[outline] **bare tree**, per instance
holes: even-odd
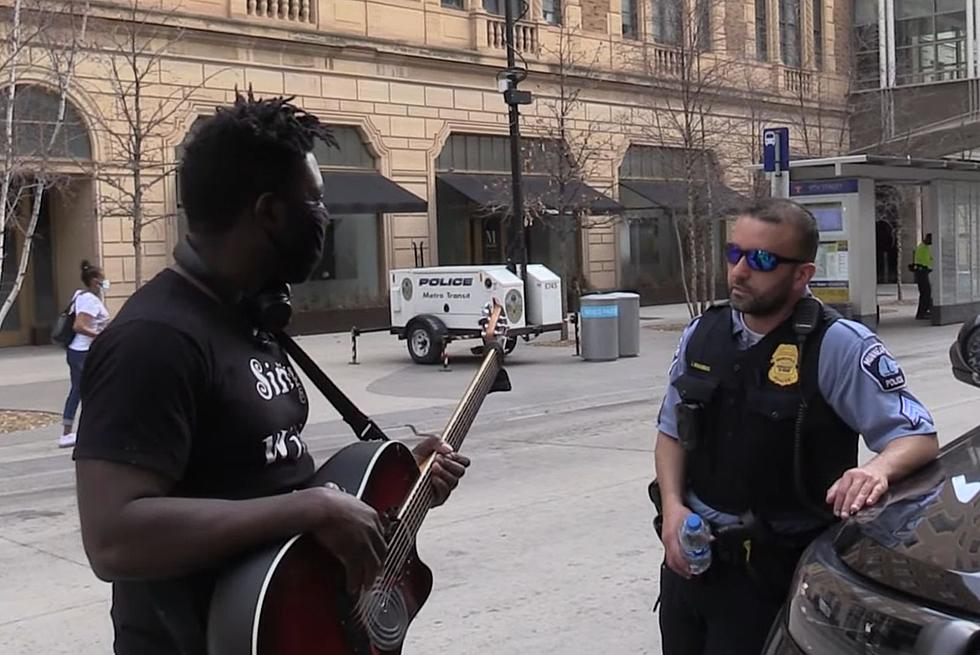
[[[100,196],[101,218],[114,217],[129,222],[134,258],[135,287],[139,288],[143,281],[143,231],[152,224],[172,217],[154,197],[159,187],[176,169],[168,139],[177,131],[189,101],[208,79],[192,85],[167,84],[165,66],[175,45],[183,39],[183,31],[173,25],[174,10],[162,15],[142,9],[139,0],[129,0],[124,19],[110,35],[102,56],[107,79],[112,93],[111,108],[98,116],[98,126],[109,144],[109,155],[97,174],[104,190]]]
[[[19,295],[29,268],[44,192],[66,181],[65,168],[71,164],[63,130],[70,88],[85,43],[90,6],[88,0],[80,3],[72,0],[13,0],[12,6],[3,9],[6,19],[0,25],[3,53],[0,57],[0,111],[3,120],[0,140],[0,280],[3,279],[4,254],[11,248],[16,248],[18,265],[11,287],[5,292],[0,305],[0,327],[4,323]],[[50,109],[45,103],[51,95],[32,93],[30,81],[46,79],[53,88],[57,106],[54,116],[47,115]],[[43,116],[44,128],[31,130],[22,123],[23,115]],[[7,242],[7,233],[12,228],[22,235],[20,247]]]
[[[528,154],[535,171],[548,177],[549,192],[546,197],[527,197],[527,225],[539,224],[557,247],[556,261],[563,288],[562,305],[563,314],[568,313],[570,300],[577,297],[576,290],[583,286],[581,243],[583,229],[601,227],[616,219],[606,216],[593,216],[590,207],[594,192],[585,181],[594,176],[610,145],[610,136],[600,121],[588,118],[588,109],[582,95],[590,73],[598,67],[600,50],[589,52],[581,47],[582,42],[576,30],[563,25],[559,28],[555,45],[542,47],[543,55],[552,61],[554,82],[548,93],[539,94],[536,116],[531,122],[540,138]]]
[[[535,250],[529,231],[534,227],[538,236],[543,234],[554,249],[549,263],[562,280],[562,311],[566,314],[584,284],[581,247],[583,230],[607,226],[618,219],[609,215],[592,215],[593,202],[600,199],[588,182],[608,155],[611,137],[600,120],[590,119],[586,100],[582,97],[590,72],[596,68],[601,54],[599,50],[589,52],[582,49],[583,41],[576,30],[563,25],[557,30],[555,44],[542,46],[542,55],[551,65],[551,77],[545,90],[538,94],[535,111],[527,120],[532,136],[521,140],[522,169],[525,173],[523,193],[524,215],[520,226],[525,230],[525,244]],[[478,210],[483,217],[501,217],[504,227],[512,221],[511,180],[508,176],[492,182],[488,200]],[[563,326],[562,338],[567,338],[567,326]]]
[[[722,40],[716,38],[711,29],[710,0],[666,0],[658,5],[662,12],[655,24],[662,33],[653,35],[666,44],[645,49],[643,63],[649,76],[659,82],[651,88],[651,95],[666,106],[664,111],[655,111],[650,125],[642,127],[648,136],[666,148],[679,149],[682,162],[669,174],[681,176],[686,188],[686,213],[675,213],[674,227],[678,241],[683,243],[681,260],[684,292],[691,317],[700,314],[716,296],[719,225],[718,216],[719,204],[715,192],[721,181],[721,173],[714,155],[731,131],[728,122],[717,115],[714,104],[722,97],[732,94],[731,82],[737,62],[732,58],[707,57],[705,53],[724,47]]]
[[[834,106],[828,87],[830,83],[824,75],[801,70],[795,71],[791,79],[789,91],[793,93],[794,97],[798,130],[802,144],[802,154],[808,157],[836,156],[843,154],[847,146],[846,107]],[[852,76],[848,76],[849,83],[847,92],[843,98],[850,96],[853,83]]]
[[[743,86],[739,93],[740,117],[732,122],[730,130],[734,146],[747,154],[750,163],[761,163],[763,156],[762,136],[765,129],[776,124],[776,114],[769,99],[759,97],[757,90],[770,83],[771,77],[770,71],[745,62],[743,69]],[[770,184],[761,171],[750,171],[747,187],[748,194],[753,198],[761,198],[768,197],[770,193]]]

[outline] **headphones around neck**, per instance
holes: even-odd
[[[221,283],[215,274],[206,264],[188,240],[184,238],[177,243],[173,253],[175,261],[183,271],[208,290],[218,299],[223,302],[240,306],[251,325],[261,332],[271,333],[280,332],[286,328],[290,321],[292,313],[290,284],[283,282],[275,282],[255,295],[242,298],[240,294]]]

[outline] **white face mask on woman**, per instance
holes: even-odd
[[[110,282],[108,279],[104,279],[100,282],[100,286],[103,291],[108,291],[110,288]]]

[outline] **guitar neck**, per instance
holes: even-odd
[[[502,367],[503,354],[499,346],[495,344],[489,346],[480,367],[460,401],[442,434],[442,439],[458,452],[471,427],[482,404],[492,388]],[[402,527],[414,535],[431,506],[432,500],[431,473],[435,458],[433,454],[422,466],[419,479],[403,506],[398,518],[402,521]]]

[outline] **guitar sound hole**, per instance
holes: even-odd
[[[408,616],[406,604],[400,589],[396,588],[389,590],[375,588],[369,594],[366,600],[366,629],[371,641],[379,648],[383,650],[395,650],[404,640],[408,625]]]

